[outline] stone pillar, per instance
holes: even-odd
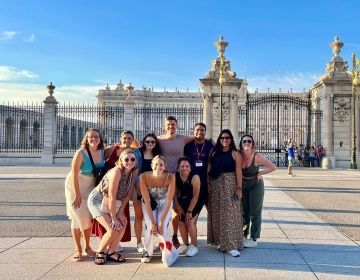
[[[133,95],[132,95],[134,91],[134,87],[130,84],[126,88],[128,94],[124,102],[124,129],[126,130],[130,130],[134,132],[135,124],[135,112],[134,107],[135,109],[135,103]]]
[[[209,126],[207,136],[216,140],[220,132],[220,122],[222,118],[222,129],[226,128],[231,130],[236,140],[237,140],[239,132],[238,131],[238,110],[237,104],[233,103],[231,99],[232,96],[239,96],[241,85],[243,80],[236,77],[236,73],[231,70],[230,61],[223,55],[228,44],[224,39],[222,35],[219,40],[214,44],[218,52],[218,57],[214,60],[212,62],[211,70],[206,74],[205,78],[199,80],[204,93],[204,121],[207,126]],[[222,98],[222,102],[220,102],[220,94]],[[221,80],[222,91],[220,87],[220,82]]]
[[[213,138],[212,132],[213,132],[211,119],[210,98],[210,93],[204,93],[204,98],[203,117],[203,121],[207,127],[207,137],[212,138]]]
[[[47,87],[49,94],[44,101],[44,130],[44,145],[41,162],[43,164],[54,164],[54,150],[56,143],[57,131],[57,116],[56,111],[58,103],[56,99],[53,95],[55,87],[51,82]]]
[[[360,168],[359,169],[360,163],[360,118],[360,101],[359,103],[360,98],[360,94],[358,89],[357,88],[357,92],[356,96],[357,96],[355,113],[356,125],[356,137],[357,135],[356,144],[357,149],[356,152],[356,159],[358,167],[359,170]]]
[[[313,87],[311,90],[314,98],[319,98],[319,107],[322,111],[323,117],[321,121],[322,127],[321,135],[322,137],[321,142],[324,146],[326,153],[326,159],[323,160],[323,167],[335,167],[348,168],[350,165],[350,157],[351,123],[350,106],[352,87],[352,75],[347,71],[348,67],[347,63],[340,55],[341,49],[344,45],[336,35],[334,40],[330,45],[334,55],[326,67],[326,72]]]

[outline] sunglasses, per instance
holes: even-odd
[[[223,136],[225,137],[220,137],[220,140],[228,140],[231,138],[228,136]]]
[[[145,144],[151,144],[149,143],[153,144],[156,144],[156,141],[152,140],[147,140],[143,142],[147,143]]]
[[[247,144],[252,144],[252,140],[242,140],[243,145],[244,144],[249,143]]]
[[[124,160],[127,164],[129,161],[134,162],[136,161],[135,157],[131,157],[133,158],[125,158]]]

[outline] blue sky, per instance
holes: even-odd
[[[172,90],[198,90],[200,80],[210,68],[211,62],[217,55],[214,43],[222,34],[229,43],[225,55],[231,62],[232,69],[242,78],[246,76],[251,92],[257,88],[261,91],[282,89],[300,91],[307,89],[324,73],[326,64],[332,56],[329,44],[337,34],[345,45],[340,55],[349,62],[352,51],[360,55],[360,32],[359,23],[360,1],[346,1],[322,0],[314,1],[198,1],[194,0],[150,1],[124,1],[66,0],[58,1],[32,0],[0,0],[0,101],[42,101],[47,94],[45,86],[51,81],[56,85],[55,95],[59,101],[96,101],[95,94],[108,83],[113,88],[121,78],[124,84],[131,82],[137,88],[144,86]]]

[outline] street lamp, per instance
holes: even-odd
[[[352,147],[351,162],[350,169],[357,169],[356,156],[356,149],[357,151],[356,142],[356,137],[357,139],[356,132],[356,121],[355,117],[356,107],[356,87],[360,87],[360,83],[358,67],[360,63],[359,59],[356,59],[355,54],[356,53],[352,53],[352,61],[353,65],[352,74],[352,122]]]
[[[223,105],[222,99],[223,91],[223,86],[226,81],[226,79],[224,73],[224,58],[222,54],[220,57],[220,60],[219,78],[220,90],[220,131],[222,131],[223,117],[223,111],[222,113]]]
[[[223,119],[223,104],[222,100],[223,88],[224,83],[225,85],[226,80],[224,68],[225,64],[225,60],[224,55],[225,49],[228,45],[228,42],[224,41],[224,38],[221,34],[219,41],[215,42],[215,45],[218,51],[219,55],[219,63],[220,61],[219,70],[219,75],[220,95],[220,131],[222,131]]]

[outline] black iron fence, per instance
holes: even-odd
[[[60,104],[57,108],[57,133],[56,138],[55,153],[74,153],[79,147],[86,131],[89,128],[95,128],[99,129],[103,136],[105,145],[119,142],[121,132],[124,128],[124,110],[123,106],[108,106],[86,105],[82,104],[74,105],[64,105]]]
[[[0,153],[38,153],[42,152],[44,142],[43,131],[43,104],[11,104],[4,105],[0,105]]]
[[[300,96],[292,96],[288,94],[268,94],[264,95],[248,94],[246,105],[239,108],[239,135],[252,134],[256,142],[258,151],[265,155],[278,166],[285,166],[284,156],[287,140],[291,139],[299,145],[318,145],[320,140],[320,119],[322,115],[322,111],[312,109],[311,104],[310,95]]]
[[[164,128],[164,119],[168,116],[173,116],[177,119],[178,123],[177,132],[181,134],[192,135],[193,131],[194,124],[197,122],[201,122],[203,118],[203,107],[187,107],[183,106],[181,107],[177,106],[171,107],[154,107],[146,106],[144,107],[135,107],[135,137],[140,140],[149,132],[153,132],[157,135],[161,135],[165,133]]]

